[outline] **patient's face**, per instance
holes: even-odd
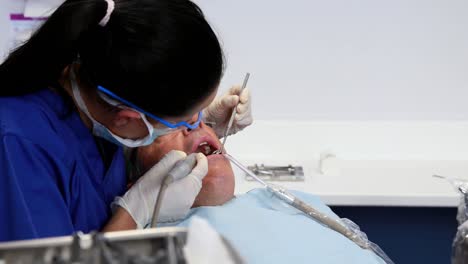
[[[151,167],[162,159],[164,155],[172,150],[181,150],[188,154],[196,152],[201,152],[207,155],[209,170],[207,176],[203,179],[202,188],[194,203],[193,207],[204,206],[211,206],[220,205],[225,203],[233,198],[235,183],[233,171],[229,161],[223,155],[209,155],[214,151],[221,147],[221,143],[212,129],[202,122],[198,128],[192,131],[182,130],[166,135],[157,138],[153,144],[138,149],[138,156],[140,165],[144,171],[148,171]]]

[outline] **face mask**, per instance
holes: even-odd
[[[144,114],[137,111],[140,115],[143,121],[148,129],[148,135],[144,138],[135,140],[131,139],[126,139],[114,134],[106,127],[100,123],[95,120],[89,112],[85,103],[81,96],[80,90],[75,78],[73,71],[71,71],[71,82],[73,94],[76,101],[77,105],[86,115],[92,122],[93,125],[92,132],[94,135],[105,139],[118,145],[122,145],[130,148],[134,148],[138,147],[145,146],[152,144],[157,137],[164,134],[168,133],[163,129],[156,131],[153,126],[149,123]],[[120,105],[119,103],[108,98],[100,94],[101,97],[108,103],[114,106]]]

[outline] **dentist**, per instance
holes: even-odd
[[[122,147],[135,148],[151,144],[157,137],[183,129],[196,129],[202,120],[215,123],[215,131],[221,131],[228,118],[228,111],[240,101],[237,111],[236,133],[252,123],[248,90],[241,93],[237,87],[231,88],[224,96],[215,100],[218,86],[223,73],[223,52],[216,35],[197,6],[188,0],[66,0],[28,41],[11,53],[0,67],[0,191],[0,241],[6,241],[67,235],[76,231],[89,232],[94,230],[107,231],[143,228],[150,223],[157,194],[162,180],[177,162],[185,160],[187,156],[184,152],[172,151],[127,190],[126,167]],[[208,172],[207,158],[202,154],[197,154],[197,164],[185,177],[173,183],[165,194],[173,199],[161,211],[161,221],[178,219],[187,213],[201,187],[201,181]]]

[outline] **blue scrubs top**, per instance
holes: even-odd
[[[116,196],[122,195],[126,188],[125,162],[121,146],[115,148],[106,167],[104,163],[91,131],[86,127],[75,110],[59,95],[47,88],[36,93],[19,97],[0,98],[0,241],[6,241],[68,235],[77,231],[88,232],[101,229],[111,217],[110,204]]]

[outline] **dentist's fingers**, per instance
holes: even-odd
[[[250,109],[249,110],[240,114],[236,114],[235,121],[235,123],[238,127],[243,128],[252,124],[253,122],[253,118]]]
[[[196,156],[197,163],[191,172],[187,176],[172,183],[167,187],[164,199],[168,202],[162,203],[160,214],[158,217],[158,221],[162,222],[173,221],[180,219],[187,215],[202,187],[202,179],[208,174],[208,162],[206,156],[201,153],[197,153]]]
[[[195,168],[192,171],[191,175],[195,177],[201,182],[202,179],[207,175],[208,171],[208,162],[207,158],[204,154],[200,153],[197,153],[196,157],[197,161]]]
[[[245,88],[242,92],[239,97],[240,97],[240,103],[245,104],[250,103],[250,99],[251,95],[250,94],[250,90],[247,88]]]
[[[146,173],[145,172],[145,176],[146,174],[148,179],[154,179],[159,178],[159,180],[162,180],[162,177],[165,177],[178,161],[185,159],[187,155],[184,151],[173,150],[169,152],[156,164]]]
[[[237,95],[228,95],[230,96],[225,96],[221,101],[221,108],[226,110],[235,106],[239,103],[239,96]]]
[[[242,115],[250,111],[251,109],[250,105],[246,104],[239,104],[236,108],[236,114],[238,115]]]
[[[235,85],[233,86],[229,89],[228,93],[232,95],[239,95],[241,93],[242,87],[239,85]]]

